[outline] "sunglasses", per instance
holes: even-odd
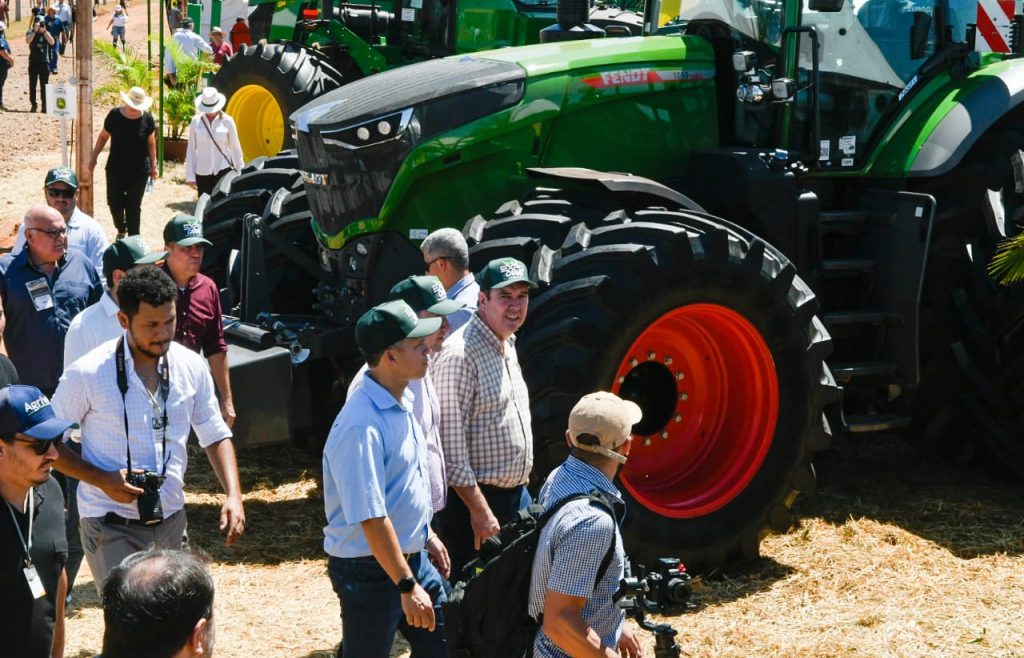
[[[427,272],[432,265],[439,260],[449,260],[449,257],[440,256],[433,259],[428,262],[424,262],[425,269]]]
[[[20,442],[33,444],[33,450],[36,455],[43,456],[49,452],[51,447],[60,442],[60,439],[52,439],[43,441],[31,439],[25,439],[15,438],[15,441]]]
[[[37,231],[45,234],[51,238],[55,240],[62,236],[66,235],[68,233],[68,229],[65,227],[63,228],[46,229],[34,228],[26,228],[26,231]]]
[[[69,199],[74,197],[76,193],[76,190],[71,188],[47,188],[47,194],[52,197]]]

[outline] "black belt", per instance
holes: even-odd
[[[126,527],[152,528],[159,525],[173,517],[177,512],[162,520],[149,524],[144,523],[138,519],[133,519],[122,517],[112,512],[108,512],[103,518],[105,524]]]

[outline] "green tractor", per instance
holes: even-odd
[[[583,393],[605,388],[637,402],[645,412],[619,483],[631,505],[624,529],[629,552],[644,559],[678,553],[694,568],[712,569],[734,558],[754,558],[764,531],[790,528],[794,499],[815,488],[814,456],[838,433],[904,431],[927,456],[963,463],[993,453],[1000,467],[1024,475],[1020,374],[1024,369],[1024,305],[1017,288],[998,288],[985,269],[996,242],[1019,231],[1024,196],[1024,64],[1018,61],[1021,18],[1004,16],[998,24],[943,0],[920,6],[900,0],[704,0],[683,3],[678,20],[660,36],[552,42],[424,62],[353,82],[315,100],[291,115],[297,150],[251,164],[247,174],[287,169],[295,180],[285,189],[264,189],[265,210],[243,217],[243,248],[225,285],[239,316],[233,339],[253,350],[289,348],[310,358],[292,371],[292,431],[317,424],[302,409],[337,409],[330,390],[357,365],[351,330],[361,312],[384,299],[392,283],[423,268],[418,242],[439,226],[463,226],[475,267],[499,255],[526,261],[538,284],[517,347],[531,394],[538,479],[565,456],[564,429],[569,409]],[[991,52],[1000,37],[1011,52]]]
[[[271,156],[294,144],[287,122],[288,115],[310,101],[339,86],[368,75],[418,61],[450,55],[537,42],[540,29],[550,26],[557,14],[554,0],[474,0],[460,4],[455,0],[385,0],[380,3],[361,4],[323,0],[250,0],[249,26],[254,45],[244,47],[222,67],[211,83],[229,98],[225,110],[238,121],[239,137],[247,161],[259,156]],[[643,18],[640,13],[605,3],[590,8],[590,21],[615,36],[640,35]]]

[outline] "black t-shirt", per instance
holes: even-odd
[[[49,658],[52,645],[59,578],[67,560],[68,547],[65,534],[64,502],[61,490],[53,477],[34,489],[35,502],[31,557],[46,592],[44,597],[33,599],[23,571],[24,550],[7,504],[0,502],[0,653],[6,658]],[[13,510],[23,536],[27,538],[28,517],[19,510]]]
[[[145,112],[138,119],[129,119],[122,114],[119,107],[109,112],[104,121],[104,128],[110,135],[110,150],[105,171],[123,174],[133,174],[148,173],[151,168],[148,149],[148,137],[155,132],[155,120],[149,113]]]
[[[34,36],[29,46],[29,56],[28,61],[30,67],[39,66],[48,66],[50,46],[43,33],[38,33],[33,30]]]

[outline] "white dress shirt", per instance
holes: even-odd
[[[117,315],[119,307],[107,292],[103,295],[98,302],[82,311],[72,319],[65,338],[64,365],[65,370],[79,358],[100,345],[121,336],[122,330]]]
[[[197,60],[200,51],[212,54],[212,49],[209,44],[193,31],[180,28],[172,34],[172,39],[180,46],[184,56]],[[176,65],[173,60],[170,49],[166,47],[164,55],[164,69],[166,74],[176,74]]]
[[[96,220],[76,207],[67,223],[68,233],[68,246],[79,250],[93,263],[100,277],[104,282],[102,259],[103,253],[109,245],[106,234]],[[18,253],[24,246],[26,241],[24,223],[19,228],[12,253]]]
[[[207,118],[205,113],[197,112],[190,124],[187,143],[186,166],[186,182],[195,182],[197,175],[210,176],[230,167],[240,172],[244,162],[244,157],[240,145],[234,119],[221,111],[211,123]]]
[[[57,417],[81,424],[83,456],[85,461],[101,469],[111,471],[127,467],[126,444],[123,415],[126,404],[129,427],[132,467],[162,473],[165,460],[161,442],[153,435],[153,420],[162,418],[163,404],[154,409],[151,395],[135,372],[131,350],[125,345],[125,362],[128,379],[128,390],[124,404],[117,384],[115,351],[118,340],[112,340],[89,352],[66,369],[52,400],[52,406]],[[221,416],[212,379],[206,359],[177,343],[171,342],[167,357],[170,365],[168,398],[166,405],[168,424],[166,440],[166,479],[161,488],[161,500],[165,518],[184,507],[183,480],[187,464],[186,443],[191,425],[203,448],[232,436]],[[112,512],[124,518],[139,519],[136,503],[123,504],[113,501],[98,487],[81,482],[78,491],[79,514],[83,518],[96,518]]]

